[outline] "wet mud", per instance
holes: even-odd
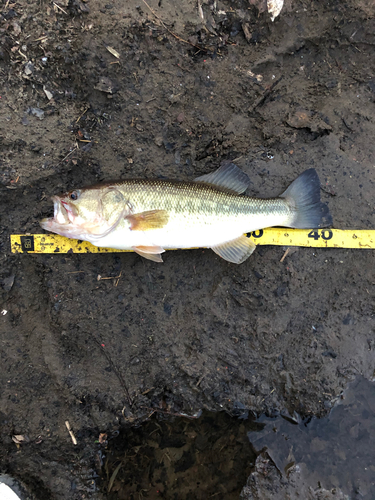
[[[365,250],[299,248],[289,252],[281,263],[286,248],[261,247],[242,266],[229,265],[210,250],[170,251],[159,266],[134,254],[92,255],[11,255],[9,235],[42,232],[37,221],[52,214],[50,195],[103,180],[132,177],[190,179],[216,169],[222,160],[232,160],[248,174],[252,182],[246,194],[267,197],[281,193],[305,169],[315,167],[320,177],[322,199],[329,205],[335,228],[374,229],[375,33],[374,7],[367,2],[289,2],[273,24],[257,2],[185,2],[178,4],[164,0],[149,6],[143,2],[61,0],[53,3],[18,1],[1,5],[0,54],[0,313],[1,396],[0,401],[0,471],[19,477],[39,499],[102,498],[97,463],[97,442],[102,433],[112,437],[147,420],[155,412],[195,415],[199,410],[234,412],[238,408],[271,416],[275,412],[324,417],[349,381],[359,374],[370,381],[374,375],[374,252]]]

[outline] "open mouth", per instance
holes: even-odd
[[[52,199],[54,203],[54,221],[60,224],[69,224],[70,222],[68,215],[68,211],[66,206],[63,203],[58,196],[53,196]]]
[[[52,200],[54,204],[54,216],[52,217],[43,219],[40,223],[43,228],[49,230],[51,229],[51,224],[68,225],[70,222],[67,209],[65,207],[58,196],[52,196]]]

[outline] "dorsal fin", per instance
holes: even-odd
[[[221,165],[216,171],[196,178],[194,181],[207,183],[233,192],[239,194],[243,193],[248,187],[250,183],[250,180],[247,174],[245,173],[233,163],[226,161],[221,164]]]

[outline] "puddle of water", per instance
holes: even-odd
[[[215,500],[238,500],[241,491],[254,465],[256,456],[249,444],[247,433],[257,427],[249,420],[234,418],[224,413],[214,413],[204,412],[199,419],[177,418],[170,420],[155,418],[138,428],[132,428],[122,432],[117,438],[111,441],[103,461],[101,490],[105,492],[107,500],[133,500],[148,499],[205,500],[211,498]]]
[[[255,459],[266,446],[268,454],[286,481],[295,464],[301,472],[301,487],[305,490],[323,488],[328,491],[336,488],[353,500],[375,500],[375,384],[361,378],[350,384],[327,418],[313,418],[303,422],[297,418],[294,424],[282,417],[270,418],[263,416],[255,422],[247,418],[247,412],[243,413],[242,418],[232,417],[225,413],[205,413],[199,419],[176,418],[172,419],[154,418],[140,427],[123,430],[116,439],[111,440],[108,448],[104,453],[101,475],[101,489],[109,500],[171,499],[182,500],[205,500],[211,498],[215,500],[237,500],[249,476],[254,470]],[[279,481],[278,473],[273,480],[270,476],[271,488]],[[287,498],[271,495],[267,498]]]
[[[294,424],[281,417],[273,418],[262,417],[256,421],[265,427],[259,432],[249,431],[249,440],[257,451],[267,447],[267,452],[284,477],[288,477],[288,471],[294,462],[301,467],[305,481],[314,488],[321,486],[326,489],[338,488],[352,499],[373,500],[375,496],[375,383],[359,378],[348,386],[342,397],[326,418],[320,419],[313,418],[310,422],[301,422]]]

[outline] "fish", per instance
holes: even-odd
[[[71,238],[87,241],[96,246],[135,251],[144,258],[157,262],[163,262],[161,254],[170,249],[209,248],[228,262],[242,264],[257,247],[247,235],[253,231],[274,226],[314,229],[330,226],[333,222],[328,207],[320,199],[320,182],[317,172],[312,168],[305,171],[278,197],[265,199],[249,197],[243,194],[250,185],[249,176],[233,163],[226,161],[215,171],[201,176],[189,182],[174,180],[150,179],[130,179],[103,183],[53,196],[54,217],[43,219],[40,224],[43,229]]]

